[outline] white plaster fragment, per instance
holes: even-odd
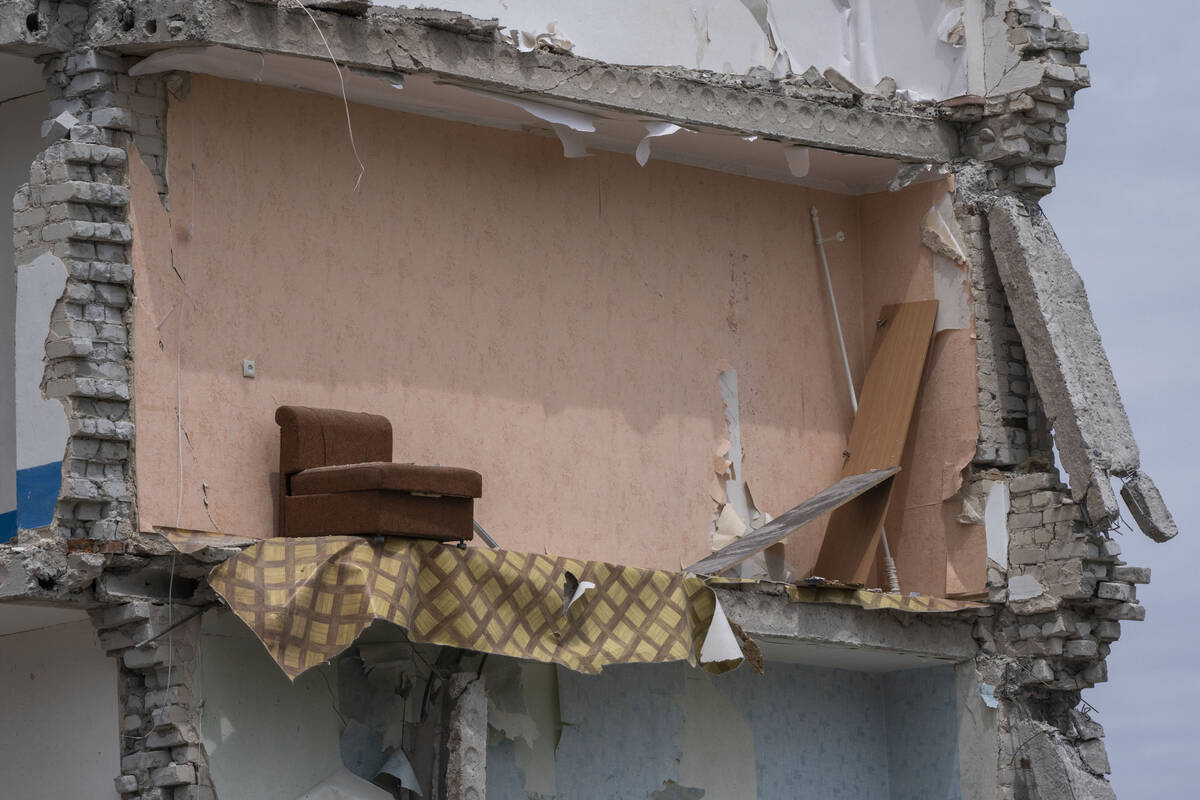
[[[788,166],[789,170],[794,177],[803,178],[807,176],[810,170],[811,162],[809,149],[805,147],[792,146],[784,145],[784,153]]]
[[[518,107],[543,121],[548,122],[562,144],[565,158],[585,157],[589,155],[581,133],[595,133],[595,119],[584,113],[540,102],[474,89],[466,89],[467,91]]]
[[[397,780],[403,788],[419,796],[424,796],[420,788],[420,784],[406,755],[402,750],[396,749],[383,765],[376,776],[387,775]]]
[[[965,248],[963,244],[964,236],[955,216],[951,194],[947,192],[930,208],[922,221],[922,240],[926,246],[959,264],[965,265],[968,260]]]
[[[777,79],[795,71],[789,54],[782,44],[777,28],[776,16],[772,7],[768,0],[741,0],[742,4],[746,7],[764,34],[767,56],[770,61],[770,69],[773,77]]]
[[[317,785],[297,798],[297,800],[392,800],[392,794],[357,776],[343,766]]]
[[[712,549],[716,551],[729,546],[744,535],[749,529],[734,509],[732,503],[726,503],[721,509],[721,513],[717,517],[712,537]]]
[[[672,123],[650,121],[642,123],[647,131],[647,135],[642,138],[635,151],[635,158],[640,166],[645,166],[649,158],[651,149],[651,139],[657,137],[668,136],[687,129]]]
[[[981,683],[979,689],[979,693],[982,700],[987,707],[994,709],[998,707],[998,700],[995,694],[996,687],[990,684],[985,683]]]
[[[956,47],[963,47],[965,38],[964,9],[960,7],[951,10],[944,16],[938,26],[937,35],[940,40]]]
[[[980,95],[985,94],[984,37],[984,0],[964,0],[964,19],[966,63],[966,93]]]
[[[1007,521],[1010,508],[1010,493],[1006,483],[998,482],[993,484],[988,494],[984,514],[984,524],[988,558],[996,563],[1003,569],[1007,569],[1008,539]]]
[[[1032,599],[1041,596],[1045,592],[1044,588],[1036,578],[1030,575],[1020,575],[1009,578],[1008,582],[1009,600],[1014,602]]]
[[[963,269],[945,257],[935,254],[933,258],[934,297],[939,302],[935,320],[935,333],[951,329],[967,329],[971,326],[970,295],[967,286],[967,278]]]
[[[750,509],[750,502],[743,476],[743,454],[740,425],[740,407],[737,370],[723,370],[718,376],[718,383],[724,405],[724,410],[729,432],[729,447],[725,456],[730,464],[728,478],[725,482],[726,500],[743,524],[746,530],[753,527]]]
[[[934,296],[939,302],[934,333],[949,329],[967,329],[971,324],[970,296],[965,269],[967,262],[966,250],[963,245],[964,237],[955,217],[952,196],[946,192],[929,210],[922,221],[922,243],[934,253]]]
[[[897,192],[923,177],[932,171],[932,164],[902,164],[897,170],[896,176],[889,182],[888,187],[889,191],[893,192]]]
[[[700,663],[710,663],[742,659],[743,655],[739,641],[733,631],[720,603],[719,599],[715,599],[716,606],[713,613],[713,618],[701,648]]]
[[[521,52],[529,52],[540,46],[544,46],[561,53],[571,53],[575,46],[573,41],[568,38],[559,30],[557,21],[547,22],[544,30],[538,33],[522,30],[508,30],[505,35],[509,42]]]
[[[565,617],[568,613],[570,608],[585,595],[587,591],[591,590],[596,588],[596,583],[589,581],[579,581],[573,592],[564,604],[563,613]]]
[[[590,156],[583,138],[581,134],[562,124],[552,124],[551,127],[563,146],[564,158],[577,158]]]
[[[470,92],[501,102],[516,106],[524,110],[528,113],[553,125],[562,125],[573,131],[589,133],[594,133],[596,129],[594,118],[587,114],[567,108],[502,94],[475,89],[465,89]]]
[[[723,471],[717,474],[724,484],[725,498],[717,501],[722,506],[711,533],[711,545],[715,552],[751,530],[755,530],[771,520],[770,515],[756,508],[748,485],[743,477],[743,452],[741,438],[737,370],[730,369],[719,372],[718,383],[724,405],[729,438],[718,452]],[[767,578],[771,573],[765,554],[758,553],[740,564],[737,569],[739,575],[748,578]]]

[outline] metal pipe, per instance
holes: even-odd
[[[858,404],[835,295],[825,249],[825,240],[821,230],[818,210],[815,206],[810,209],[815,238],[824,274],[832,310],[853,413],[857,416]],[[885,529],[881,530],[885,566],[890,592],[900,593],[897,569],[891,554]],[[843,242],[845,238],[843,232],[838,232],[832,239]]]
[[[192,613],[174,622],[164,629],[142,641],[133,645],[134,649],[142,648],[162,637],[208,610],[220,604],[215,602],[204,605]]]
[[[480,535],[491,549],[497,550],[502,549],[495,541],[480,525],[478,522],[473,520],[473,527],[476,533]]]
[[[841,354],[851,401],[852,411],[857,415],[858,405],[841,324],[824,245],[820,223],[818,209],[814,206],[811,210],[812,222],[831,305]],[[837,241],[844,241],[844,234],[838,234],[842,237]]]

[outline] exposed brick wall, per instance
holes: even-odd
[[[167,628],[173,619],[178,620],[195,611],[189,606],[177,606],[170,610],[166,604],[143,601],[135,601],[94,611],[91,615],[103,648],[120,662],[119,706],[121,718],[121,773],[115,780],[116,788],[123,798],[141,800],[216,800],[206,755],[199,738],[195,675],[200,643],[200,618],[194,618],[142,648],[134,646]]]
[[[1119,560],[1120,546],[1104,532],[1090,529],[1079,506],[1072,502],[1069,490],[1053,471],[1017,476],[1009,481],[1010,498],[1008,568],[993,564],[989,567],[989,590],[993,608],[975,628],[982,650],[978,665],[983,679],[997,687],[999,736],[998,776],[1001,799],[1045,798],[1074,795],[1078,798],[1109,798],[1113,793],[1104,776],[1109,770],[1100,725],[1092,721],[1080,692],[1107,680],[1106,660],[1112,642],[1120,637],[1120,621],[1144,619],[1145,610],[1136,600],[1136,584],[1149,583],[1149,569],[1126,566]]]

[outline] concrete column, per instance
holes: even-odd
[[[445,800],[484,800],[486,788],[487,701],[483,676],[472,672],[452,674],[448,684],[449,720],[447,743],[445,786]]]

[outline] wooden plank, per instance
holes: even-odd
[[[861,475],[847,476],[754,531],[747,533],[727,546],[686,568],[687,572],[710,575],[720,573],[781,541],[800,527],[832,511],[891,478],[899,471],[898,467],[871,471]]]
[[[938,304],[936,300],[925,301],[886,306],[881,310],[878,343],[867,372],[848,445],[849,457],[843,467],[843,476],[899,465],[905,445],[931,341]],[[876,557],[893,481],[887,481],[865,493],[857,501],[842,506],[831,516],[814,569],[814,575],[847,583],[866,583]]]

